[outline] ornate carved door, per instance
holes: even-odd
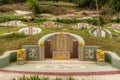
[[[72,53],[71,58],[78,58],[78,41],[77,40],[73,40],[73,55]]]
[[[51,46],[50,48],[51,44],[51,41],[49,40],[47,40],[45,46],[45,58],[52,58],[52,54],[50,50]]]

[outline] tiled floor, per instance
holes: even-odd
[[[2,69],[9,70],[13,70],[22,71],[26,71],[41,72],[91,72],[106,71],[114,71],[119,70],[119,69],[112,67],[111,64],[107,63],[106,62],[104,66],[99,65],[95,62],[91,62],[79,61],[33,61],[31,62],[26,62],[26,64],[22,65],[17,65],[16,62],[12,63],[7,67],[6,67]]]
[[[72,76],[76,79],[74,80],[120,80],[120,70],[111,66],[111,64],[107,63],[106,62],[104,66],[101,66],[99,65],[95,62],[89,62],[74,60],[65,61],[64,59],[64,61],[60,60],[62,61],[56,60],[48,60],[44,61],[29,61],[25,63],[27,64],[21,65],[17,65],[16,62],[12,63],[8,66],[4,68],[0,68],[0,80],[10,80],[15,77],[17,78],[21,76],[23,76],[23,74],[27,76],[31,75],[38,74],[41,76],[50,76],[51,79],[56,77],[57,76],[61,76],[63,78],[70,76]],[[116,72],[117,71],[119,72]]]

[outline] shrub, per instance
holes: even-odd
[[[36,0],[27,0],[26,5],[27,3],[28,8],[34,12],[34,14],[39,14],[40,13],[40,9],[39,2]]]
[[[106,23],[104,18],[101,16],[99,18],[99,24],[102,26]]]
[[[63,14],[67,13],[66,8],[61,6],[48,5],[41,5],[40,8],[41,6],[40,13],[50,13],[56,15]]]
[[[7,22],[13,20],[10,18],[5,16],[1,16],[0,18],[0,22]]]
[[[41,22],[46,21],[46,19],[38,18],[33,18],[33,22],[37,23]]]
[[[79,23],[80,21],[81,20],[73,19],[75,20],[67,19],[58,19],[55,21],[68,24],[75,23]]]
[[[16,3],[25,2],[27,0],[0,0],[0,5],[12,3]]]
[[[104,15],[110,15],[114,13],[115,12],[107,3],[106,5],[101,7],[101,14]]]
[[[88,19],[84,20],[85,23],[89,23],[94,25],[98,25],[98,19],[96,18],[92,19]]]
[[[13,78],[13,80],[50,80],[50,77],[40,77],[37,75],[33,75],[35,76],[31,76],[29,77],[23,76],[17,79]],[[76,80],[72,77],[69,77],[65,79],[64,79],[60,77],[55,77],[57,78],[53,79],[52,80]]]
[[[111,20],[111,22],[113,22],[120,23],[120,17],[118,15],[116,18]]]
[[[12,33],[12,34],[0,36],[0,38],[1,38],[8,41],[13,40],[14,40],[27,37],[28,35],[23,34],[25,33]]]

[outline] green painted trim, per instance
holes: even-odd
[[[1,56],[0,57],[0,68],[8,66],[10,63],[10,62],[15,61],[16,61],[17,50],[13,50],[11,51],[7,51]]]
[[[120,69],[120,58],[116,53],[109,51],[104,51],[105,53],[105,60],[106,62],[110,62],[112,66]]]
[[[55,32],[57,33],[52,33],[45,35],[40,39],[39,38],[38,45],[40,45],[40,42],[43,42],[47,39],[53,36],[58,33],[60,32]],[[74,38],[80,42],[84,43],[83,44],[84,47],[85,43],[84,39],[80,36],[75,34],[69,33],[67,34]]]

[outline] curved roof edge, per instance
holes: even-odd
[[[38,44],[40,44],[40,42],[43,42],[47,39],[55,35],[56,34],[62,33],[66,34],[66,33],[66,32],[57,32],[55,33],[50,33],[46,35],[45,35],[41,38],[39,39]],[[73,37],[80,42],[84,43],[82,44],[85,45],[85,41],[84,40],[81,36],[71,33],[67,33],[67,34],[71,36]]]

